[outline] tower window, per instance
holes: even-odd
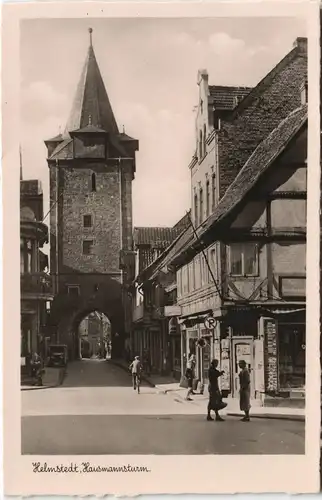
[[[83,243],[83,254],[86,255],[91,255],[93,252],[93,240],[84,240]]]
[[[92,192],[95,192],[96,190],[96,175],[94,172],[91,177],[91,188]]]
[[[89,214],[83,216],[83,224],[84,228],[88,228],[92,227],[92,216]]]

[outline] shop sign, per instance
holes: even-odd
[[[274,392],[278,389],[277,370],[277,336],[276,321],[272,319],[266,318],[264,320],[265,345],[266,357],[266,390]]]
[[[173,305],[171,306],[165,306],[164,309],[164,316],[167,317],[176,316],[180,316],[182,311],[181,310],[181,306]]]

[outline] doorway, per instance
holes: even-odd
[[[255,397],[254,396],[254,342],[253,337],[233,337],[232,340],[232,386],[233,390],[232,393],[233,397],[237,397],[239,394],[239,373],[240,369],[238,365],[239,361],[244,360],[250,373],[250,382],[251,398]]]

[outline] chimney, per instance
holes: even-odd
[[[200,69],[198,72],[197,83],[199,86],[201,82],[204,81],[207,83],[208,83],[208,73],[206,69]]]
[[[305,55],[307,54],[307,38],[305,37],[297,37],[293,45],[294,48],[297,48],[299,53]]]

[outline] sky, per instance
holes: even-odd
[[[88,28],[92,26],[94,50],[119,128],[139,140],[140,149],[137,155],[137,169],[133,187],[133,222],[135,226],[173,226],[190,207],[190,172],[188,167],[195,149],[195,108],[198,103],[197,73],[200,68],[208,69],[210,85],[229,85],[254,86],[291,50],[296,37],[306,36],[305,20],[298,18],[248,18],[106,19],[38,19],[22,21],[20,45],[21,89],[20,101],[22,125],[21,144],[24,179],[40,179],[43,185],[45,214],[49,208],[49,176],[44,141],[64,129],[85,58],[89,42]]]

